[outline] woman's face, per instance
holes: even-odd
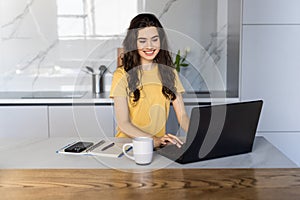
[[[138,33],[137,44],[138,52],[141,58],[141,64],[148,64],[153,62],[153,60],[159,52],[160,50],[160,40],[158,32],[156,27],[154,27],[150,26],[152,27],[147,27],[139,30]]]

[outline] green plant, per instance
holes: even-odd
[[[182,58],[180,50],[178,50],[177,54],[176,54],[174,63],[173,63],[177,71],[180,72],[180,67],[186,67],[190,64],[186,63],[186,58],[189,51],[188,47],[187,49],[186,47],[184,55]]]

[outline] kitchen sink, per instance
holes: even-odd
[[[75,92],[69,91],[40,91],[36,92],[28,93],[20,98],[25,99],[52,99],[63,98],[61,99],[68,98],[81,98],[88,92],[86,91]]]

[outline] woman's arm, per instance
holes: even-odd
[[[127,101],[126,97],[114,97],[114,104],[115,114],[118,126],[122,132],[126,134],[127,136],[132,138],[139,137],[152,137],[154,141],[154,147],[159,147],[164,141],[160,138],[153,136],[141,130],[132,124],[129,117],[129,113]]]
[[[118,126],[122,132],[123,132],[127,135],[132,138],[137,137],[150,137],[150,134],[148,134],[145,132],[144,132],[132,124],[129,117],[129,112],[128,108],[127,101],[126,97],[114,97],[114,102],[115,114]]]
[[[181,92],[176,94],[176,99],[172,102],[176,115],[178,121],[182,129],[187,133],[189,125],[189,118],[186,112],[182,96]]]

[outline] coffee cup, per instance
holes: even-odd
[[[130,159],[134,160],[136,163],[137,164],[142,165],[146,165],[151,163],[152,162],[153,152],[153,139],[148,137],[137,137],[132,140],[132,143],[127,143],[123,145],[123,151],[124,155]],[[133,156],[127,154],[127,151],[131,146],[133,150]]]

